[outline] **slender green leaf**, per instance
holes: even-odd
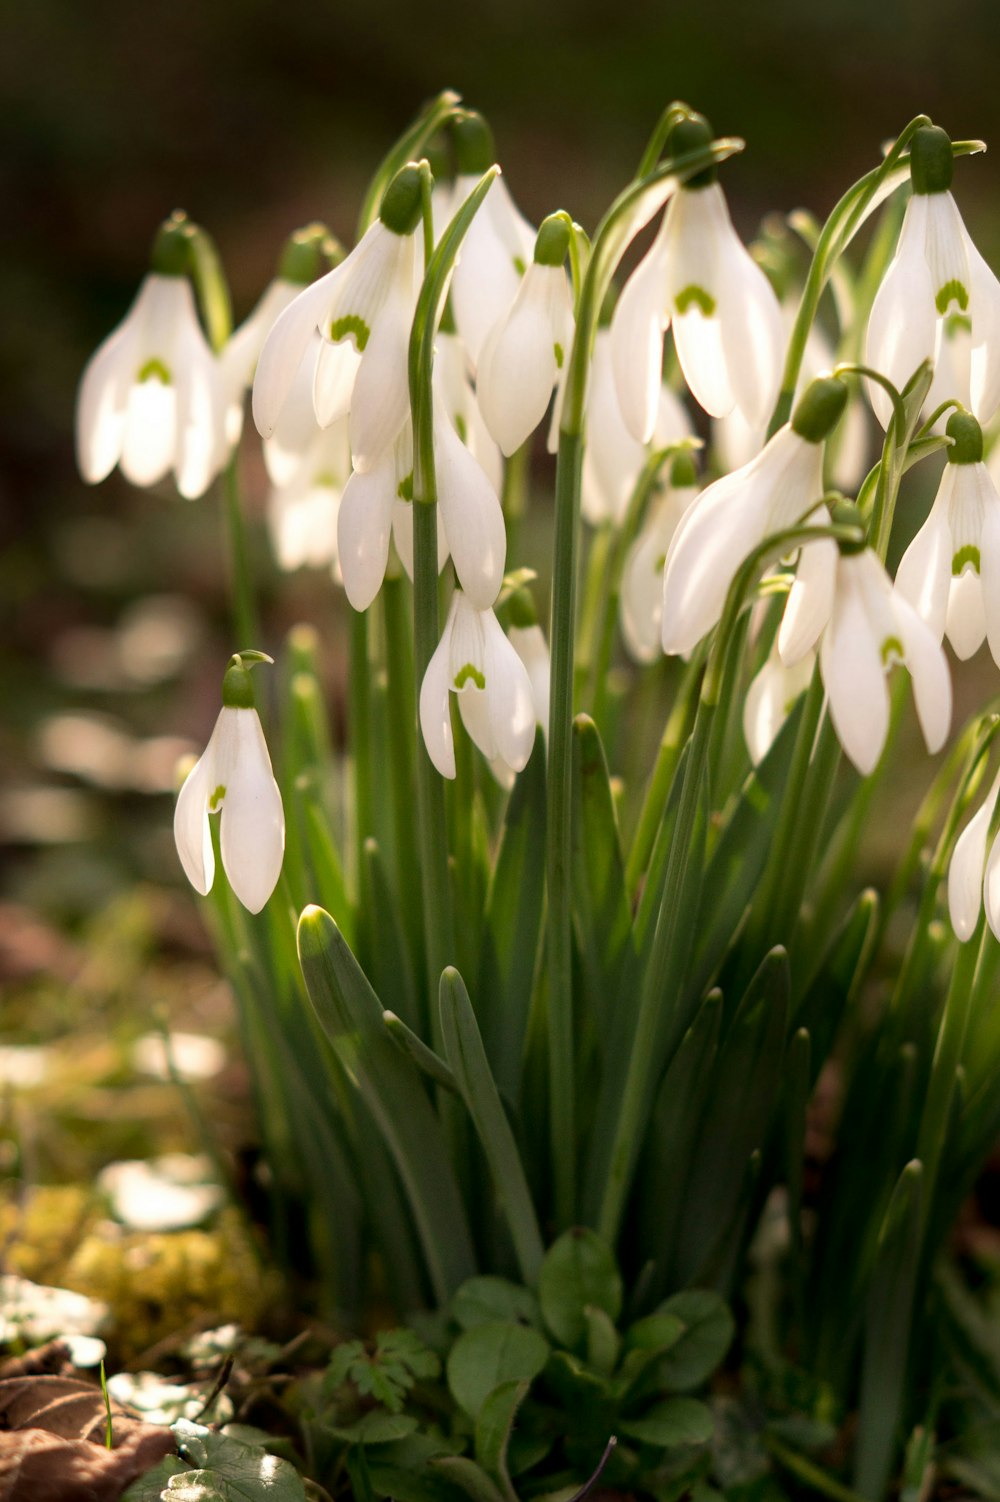
[[[544,1251],[533,1203],[514,1138],[489,1066],[468,993],[458,972],[449,966],[442,975],[440,989],[441,1028],[447,1062],[457,1082],[489,1164],[497,1194],[503,1206],[523,1278],[530,1285],[536,1282]]]
[[[355,1079],[393,1157],[408,1198],[437,1299],[443,1302],[474,1271],[474,1258],[463,1206],[447,1155],[443,1134],[416,1069],[387,1034],[382,1018],[383,1008],[331,917],[320,908],[307,907],[299,923],[299,953],[309,996],[322,1026],[351,1077]]]
[[[480,1409],[475,1428],[475,1459],[502,1491],[508,1502],[517,1502],[508,1467],[507,1452],[518,1410],[529,1392],[530,1380],[516,1380],[501,1384],[491,1392]]]
[[[606,1029],[614,1025],[614,1016],[605,999],[617,992],[621,981],[621,971],[632,928],[631,908],[627,897],[616,813],[611,793],[606,759],[597,727],[589,717],[578,714],[573,725],[574,820],[573,829],[574,909],[581,956],[598,1025]]]
[[[459,1093],[459,1087],[452,1072],[446,1063],[430,1048],[392,1011],[386,1010],[383,1014],[383,1020],[389,1035],[433,1083],[453,1093]]]

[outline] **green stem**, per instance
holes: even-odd
[[[225,520],[229,554],[233,620],[237,641],[240,647],[249,647],[258,642],[258,624],[254,598],[252,575],[249,564],[241,501],[241,490],[238,471],[238,449],[232,454],[224,473]]]
[[[455,112],[462,96],[447,89],[430,101],[410,127],[402,134],[385,155],[374,174],[364,199],[358,222],[358,239],[364,234],[376,217],[384,191],[398,170],[420,153],[424,146]]]
[[[697,649],[686,666],[665,727],[626,864],[626,890],[634,897],[641,879],[647,867],[682,750],[693,724],[704,661],[704,649]]]
[[[596,658],[602,598],[608,573],[612,549],[612,522],[606,521],[592,534],[586,563],[584,588],[580,607],[577,637],[579,648],[575,656],[575,673],[577,697],[581,696],[586,685],[591,680]]]
[[[382,593],[386,637],[388,744],[394,823],[397,891],[410,945],[415,973],[422,973],[425,962],[423,935],[423,917],[418,896],[420,866],[413,813],[415,701],[413,695],[413,655],[402,574],[385,578]]]
[[[528,487],[527,483],[530,457],[530,442],[526,442],[510,456],[504,467],[501,502],[507,529],[507,558],[515,558],[521,530],[527,507]]]
[[[367,614],[351,610],[349,628],[349,714],[354,792],[355,893],[358,900],[363,889],[364,842],[374,831],[372,768],[372,725]]]

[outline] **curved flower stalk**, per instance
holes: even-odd
[[[765,662],[750,684],[744,701],[743,722],[744,736],[752,764],[756,767],[767,754],[801,694],[808,688],[812,679],[816,658],[813,652],[808,652],[789,667],[782,662],[776,640]]]
[[[449,420],[440,401],[435,401],[433,420],[434,453],[437,479],[438,572],[451,554],[460,585],[479,610],[491,608],[500,591],[506,560],[506,535],[501,503],[485,472]],[[355,471],[346,485],[338,519],[338,547],[345,588],[353,608],[365,611],[379,592],[386,571],[390,532],[405,570],[413,578],[413,450],[411,425],[408,420],[394,444],[369,471]]]
[[[930,754],[938,752],[947,737],[951,719],[952,695],[948,667],[939,640],[908,602],[894,589],[882,563],[869,547],[825,539],[803,547],[795,582],[788,598],[777,642],[782,663],[791,668],[819,643],[820,672],[828,696],[831,719],[845,753],[863,776],[873,771],[884,748],[889,726],[889,697],[885,677],[894,662],[903,662],[911,676],[918,719]],[[849,521],[857,515],[855,507],[844,505],[842,520]]]
[[[626,648],[638,662],[653,662],[661,653],[665,560],[677,529],[699,495],[696,471],[690,453],[684,452],[674,460],[668,484],[655,496],[644,524],[625,555],[620,595],[620,620]]]
[[[985,799],[955,844],[948,875],[948,897],[949,913],[953,929],[960,942],[966,943],[975,933],[984,902],[988,924],[995,937],[1000,938],[1000,839],[995,837],[990,845],[989,834],[1000,792],[1000,772],[998,772]]]
[[[285,829],[282,804],[256,708],[249,670],[255,662],[272,660],[256,652],[244,652],[233,656],[223,681],[223,706],[205,751],[186,779],[179,794],[174,817],[174,839],[185,874],[198,892],[205,896],[212,888],[216,867],[208,815],[220,812],[220,845],[223,868],[236,897],[252,913],[261,911],[277,884],[283,860]]]
[[[823,493],[822,473],[825,440],[843,412],[847,397],[845,384],[833,376],[812,381],[795,409],[790,423],[778,431],[755,460],[704,489],[675,532],[665,563],[663,587],[662,646],[667,654],[687,654],[719,621],[730,585],[743,561],[769,535],[783,530],[815,508]]]
[[[649,446],[639,442],[629,430],[622,415],[613,369],[609,328],[600,327],[595,337],[587,413],[587,440],[584,454],[581,493],[581,510],[586,521],[595,526],[607,521],[620,525],[624,519],[630,499],[649,452]],[[691,421],[681,401],[665,383],[661,383],[652,447],[665,448],[693,435]]]
[[[538,231],[532,264],[527,268],[510,309],[492,328],[481,349],[476,389],[485,424],[505,456],[510,457],[542,421],[572,341],[574,324],[571,290],[564,266],[573,229],[568,216],[558,212],[548,217]]]
[[[350,452],[347,419],[342,419],[327,429],[318,429],[297,470],[285,485],[272,485],[268,498],[267,521],[275,556],[281,568],[289,571],[305,566],[316,567],[331,566],[335,580],[342,583],[337,544],[338,517],[342,495],[351,472]]]
[[[419,708],[421,729],[430,759],[442,777],[454,778],[456,773],[450,704],[451,693],[457,694],[460,716],[468,734],[490,763],[501,762],[512,774],[521,771],[528,761],[534,740],[536,715],[528,669],[504,633],[492,609],[478,610],[460,589],[455,591],[440,643],[428,664],[421,686]]]
[[[202,495],[218,472],[225,456],[224,397],[218,366],[199,321],[191,280],[191,240],[196,231],[183,216],[176,215],[162,225],[152,252],[152,265],[127,316],[91,357],[81,379],[76,410],[76,445],[79,470],[87,483],[101,482],[117,464],[130,483],[144,487],[156,484],[172,470],[179,493],[190,500]]]
[[[369,470],[398,435],[408,411],[407,349],[417,292],[417,259],[415,232],[421,218],[421,181],[419,168],[411,164],[399,171],[383,197],[379,217],[341,264],[300,293],[275,322],[260,353],[253,391],[253,415],[260,433],[268,439],[275,431],[290,398],[302,402],[302,388],[314,356],[312,402],[314,417],[323,427],[349,410],[351,447],[356,470]]]
[[[1000,405],[1000,283],[973,244],[950,191],[953,172],[953,147],[948,135],[938,127],[926,125],[913,135],[910,160],[913,194],[906,211],[895,257],[883,280],[872,307],[866,342],[866,361],[900,389],[925,358],[935,362],[935,379],[928,396],[929,407],[952,398],[969,407],[979,420],[987,423]],[[878,419],[886,428],[893,409],[884,391],[869,382],[869,396]]]
[[[983,459],[983,440],[980,425],[971,414],[956,411],[947,422],[947,435],[953,440],[939,488],[928,517],[903,555],[896,576],[896,588],[927,622],[939,641],[946,635],[959,659],[971,657],[988,637],[993,658],[1000,666],[1000,495]]]
[[[626,283],[612,320],[612,353],[622,412],[629,429],[639,441],[648,441],[654,431],[661,378],[665,329],[671,325],[680,366],[693,396],[710,416],[721,417],[737,406],[752,425],[766,421],[778,392],[784,343],[779,304],[766,276],[749,255],[732,226],[725,198],[712,168],[685,183],[671,201],[652,247]],[[703,117],[696,116],[677,122],[668,141],[675,153],[707,144],[712,132]]]
[[[502,175],[496,177],[465,237],[453,272],[450,294],[456,324],[475,371],[487,335],[512,306],[526,270],[532,261],[536,232],[514,204]],[[450,124],[457,169],[454,196],[456,205],[466,198],[496,159],[492,134],[486,121],[475,111],[457,113]]]

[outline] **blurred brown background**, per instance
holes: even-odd
[[[564,205],[589,228],[630,170],[663,103],[679,95],[705,111],[720,132],[745,135],[749,148],[724,177],[738,224],[749,235],[768,209],[826,211],[846,184],[876,161],[880,143],[922,109],[956,134],[999,138],[1000,7],[988,0],[916,0],[692,4],[506,0],[467,5],[371,0],[365,6],[291,0],[6,0],[0,66],[0,184],[4,223],[0,246],[0,691],[2,695],[0,830],[7,854],[0,893],[72,921],[133,881],[174,871],[167,790],[178,730],[197,739],[210,727],[219,664],[226,654],[224,577],[215,503],[133,491],[115,476],[94,491],[78,482],[71,452],[74,389],[88,353],[123,315],[141,278],[157,221],[180,205],[217,237],[241,317],[266,283],[285,234],[317,216],[349,236],[364,181],[388,143],[430,94],[451,85],[490,117],[509,184],[530,218]],[[992,157],[959,165],[956,184],[968,221],[994,265],[1000,254],[1000,177]],[[305,611],[325,630],[337,615],[330,588],[319,578],[278,585],[261,546],[273,632]]]

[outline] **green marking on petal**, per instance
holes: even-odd
[[[329,470],[321,470],[314,475],[313,480],[313,484],[321,488],[336,488],[337,482],[336,476]]]
[[[971,544],[967,544],[954,554],[952,561],[952,575],[956,577],[960,576],[966,568],[971,567],[978,575],[981,571],[981,560],[979,548]]]
[[[665,552],[657,557],[654,563],[654,572],[659,573],[663,571],[665,567],[666,557],[666,552]]]
[[[889,665],[893,657],[903,660],[904,656],[903,644],[897,636],[888,636],[881,645],[881,656],[883,665]]]
[[[170,385],[172,381],[171,373],[162,360],[155,357],[146,361],[139,371],[137,379],[140,384],[149,380],[155,380],[164,385]]]
[[[455,415],[455,425],[458,435],[463,443],[467,443],[468,433],[467,424],[463,415],[459,413]]]
[[[455,676],[454,681],[455,690],[461,690],[469,680],[480,690],[485,690],[486,682],[484,675],[471,663],[466,663]]]
[[[330,331],[331,341],[338,342],[348,337],[353,337],[357,351],[360,353],[364,351],[370,336],[370,329],[366,322],[357,314],[349,314],[332,321]]]
[[[564,353],[563,346],[558,342],[554,344],[554,350],[557,368],[561,370],[564,362]]]
[[[938,290],[935,301],[937,310],[940,314],[944,315],[953,301],[958,303],[960,309],[964,312],[968,307],[968,293],[964,285],[957,279],[952,278]]]
[[[946,316],[943,323],[943,331],[946,338],[950,339],[960,332],[972,334],[972,320],[968,314],[960,313],[953,313]]]
[[[526,270],[526,264],[523,258],[516,254],[513,258],[513,264],[519,276],[523,276]]]
[[[397,496],[402,500],[408,502],[412,502],[413,498],[413,474],[412,471],[401,479],[397,488]]]
[[[226,793],[226,786],[223,784],[219,784],[210,796],[208,804],[209,811],[213,813],[217,811]]]
[[[705,317],[710,317],[716,312],[716,301],[705,289],[696,284],[690,284],[679,292],[675,298],[675,307],[678,314],[683,315],[693,307],[697,307]]]

